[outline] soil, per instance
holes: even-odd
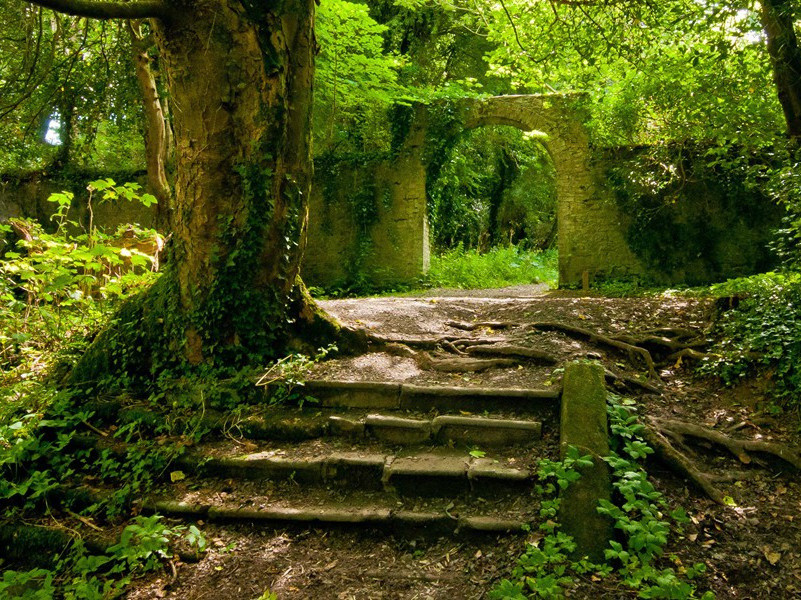
[[[170,598],[191,600],[203,598],[255,600],[270,589],[281,599],[442,599],[483,598],[496,581],[509,574],[526,542],[536,541],[536,535],[467,537],[338,528],[317,529],[200,522],[211,546],[200,562],[174,561],[175,570],[134,583],[129,599]],[[497,298],[497,291],[453,294],[438,290],[436,296],[325,301],[322,306],[348,325],[382,335],[415,338],[457,335],[467,338],[499,337],[550,352],[561,362],[579,358],[596,358],[617,375],[645,381],[647,374],[625,353],[557,332],[539,332],[525,326],[532,321],[561,322],[605,334],[635,333],[662,327],[681,327],[707,331],[713,308],[707,300],[681,297],[626,298],[620,299],[543,292],[539,288],[529,287]],[[708,571],[697,579],[698,590],[711,590],[721,599],[768,599],[801,598],[801,482],[797,471],[779,461],[756,460],[744,465],[722,450],[698,448],[693,456],[704,471],[724,475],[737,472],[737,479],[717,484],[732,500],[730,507],[715,504],[682,478],[655,461],[648,466],[654,483],[673,507],[683,506],[692,520],[682,533],[673,537],[662,562],[677,568],[703,561]],[[636,399],[640,414],[690,421],[741,437],[801,445],[798,415],[773,415],[769,409],[769,373],[744,382],[736,388],[723,388],[716,380],[698,378],[689,362],[659,362],[660,393],[620,391]],[[434,373],[422,370],[412,359],[376,352],[356,357],[337,358],[318,365],[309,376],[316,378],[516,387],[545,387],[558,381],[560,369],[527,364],[475,374]],[[588,575],[569,595],[573,598],[634,598],[636,593],[607,581],[592,581]],[[502,329],[482,328],[467,333],[445,322],[509,321],[518,325]]]

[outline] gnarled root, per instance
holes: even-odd
[[[550,365],[556,364],[559,361],[552,355],[542,351],[524,346],[516,345],[495,344],[491,345],[475,345],[469,346],[464,350],[467,354],[480,356],[503,357],[512,357],[526,359]]]
[[[384,345],[383,350],[394,355],[413,359],[421,369],[445,372],[478,372],[493,368],[501,368],[517,366],[519,364],[518,360],[508,358],[480,359],[464,356],[449,357],[445,358],[433,356],[424,351],[416,351],[404,344],[392,343]]]
[[[668,466],[691,481],[711,499],[718,504],[724,504],[724,495],[714,484],[708,474],[701,472],[685,454],[674,447],[664,434],[654,427],[646,426],[641,435],[654,450],[657,457]]]
[[[688,422],[679,420],[650,418],[642,434],[647,443],[653,448],[658,458],[689,479],[711,499],[720,504],[724,504],[724,495],[713,482],[727,479],[716,475],[702,472],[687,455],[689,439],[702,440],[723,448],[732,453],[742,464],[750,464],[753,460],[750,453],[768,454],[781,459],[801,471],[801,450],[777,443],[754,440],[735,439],[718,431]]]
[[[760,453],[772,455],[785,461],[801,471],[801,449],[790,447],[782,444],[757,440],[747,440],[735,439],[718,431],[684,421],[660,419],[653,419],[654,424],[664,430],[668,430],[679,436],[704,440],[727,449],[744,464],[750,464],[752,459],[749,453]]]
[[[477,322],[473,323],[449,320],[450,321],[445,321],[445,325],[458,329],[466,331],[474,331],[478,329],[508,329],[517,326],[517,324],[510,322],[487,321],[483,322]]]
[[[652,356],[647,349],[586,329],[561,323],[551,322],[535,322],[528,325],[532,328],[544,331],[559,331],[571,336],[576,337],[584,338],[591,342],[627,352],[630,361],[633,362],[635,357],[639,358],[647,369],[650,377],[655,379],[659,379]]]

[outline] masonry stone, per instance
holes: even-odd
[[[603,166],[594,162],[582,116],[574,107],[577,95],[547,94],[502,96],[460,100],[457,107],[465,130],[488,125],[506,125],[543,134],[543,143],[552,157],[556,172],[559,267],[560,285],[575,285],[581,282],[583,272],[588,270],[590,277],[639,273],[643,268],[626,243],[624,229],[617,225],[625,221],[604,185]],[[310,204],[309,240],[303,276],[311,285],[329,285],[346,280],[354,266],[373,280],[381,283],[414,281],[427,272],[430,252],[426,206],[426,166],[424,161],[426,134],[426,106],[419,106],[412,128],[397,156],[372,167],[377,197],[378,217],[361,233],[351,213],[347,198],[354,193],[354,180],[344,176],[335,198],[325,198],[322,185],[314,186]]]

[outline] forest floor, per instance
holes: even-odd
[[[269,528],[257,525],[202,523],[211,549],[200,562],[177,562],[174,571],[137,582],[128,594],[130,599],[168,598],[195,600],[203,598],[256,600],[269,589],[281,600],[308,599],[483,599],[496,582],[509,574],[527,541],[527,536],[440,537],[428,535],[341,528]],[[538,348],[556,357],[557,365],[576,359],[597,359],[621,380],[642,380],[644,370],[622,352],[558,331],[531,330],[526,323],[556,322],[611,336],[672,329],[706,330],[715,307],[710,300],[683,297],[607,298],[571,292],[546,292],[538,285],[503,290],[460,292],[437,290],[420,297],[392,297],[324,301],[320,304],[346,324],[386,338],[413,340],[465,334],[460,324],[500,322],[504,327],[479,327],[470,334]],[[801,598],[801,478],[788,465],[754,459],[746,465],[716,448],[694,447],[692,457],[707,472],[722,476],[718,487],[731,501],[728,506],[712,501],[683,478],[654,460],[648,466],[654,484],[666,496],[672,508],[683,506],[691,523],[667,545],[664,562],[677,568],[703,561],[708,569],[697,580],[699,591],[712,590],[721,599],[768,599]],[[714,379],[696,377],[693,364],[685,360],[657,361],[657,389],[621,388],[618,392],[636,400],[640,416],[692,422],[737,438],[781,442],[797,447],[801,442],[797,415],[775,415],[768,410],[769,374],[748,380],[734,388],[724,388]],[[475,373],[451,373],[428,370],[412,357],[378,351],[359,356],[334,359],[318,364],[309,378],[500,387],[547,387],[558,383],[559,369],[525,364]],[[636,598],[636,592],[587,577],[568,592],[571,598]]]

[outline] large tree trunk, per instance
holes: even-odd
[[[311,177],[310,124],[315,44],[313,34],[314,0],[286,0],[281,3],[228,0],[195,0],[167,21],[156,25],[156,38],[169,87],[176,148],[176,172],[171,259],[163,276],[147,295],[129,302],[117,316],[116,325],[100,335],[73,372],[72,381],[91,381],[103,372],[154,375],[177,357],[191,364],[207,363],[232,366],[276,356],[283,351],[293,292],[304,247]]]
[[[773,68],[774,80],[786,123],[788,137],[795,143],[801,142],[801,53],[794,28],[794,3],[790,0],[760,0],[760,19],[767,38],[767,46]]]

